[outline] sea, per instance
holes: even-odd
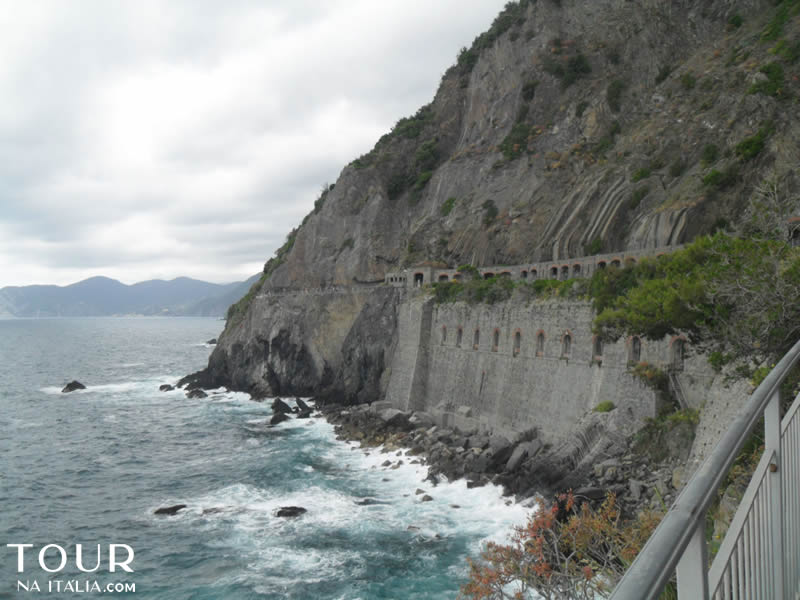
[[[78,598],[108,596],[172,600],[261,599],[399,600],[456,598],[468,574],[468,557],[477,558],[486,541],[506,542],[514,526],[523,524],[530,509],[508,500],[496,486],[468,489],[464,481],[432,483],[425,481],[426,469],[406,457],[399,469],[380,466],[388,459],[396,464],[402,457],[336,440],[332,426],[322,419],[293,420],[270,427],[271,403],[253,401],[248,395],[219,388],[203,399],[189,399],[182,390],[159,392],[159,386],[205,366],[212,348],[206,341],[220,334],[224,322],[213,318],[131,318],[0,319],[0,598]],[[301,506],[308,511],[295,519],[275,516],[281,506]],[[156,516],[155,509],[180,503],[188,507],[173,516]],[[88,389],[66,394],[60,391],[69,380],[80,380]],[[80,545],[83,568],[93,572],[81,572],[75,559]],[[417,489],[422,489],[434,499],[423,503]],[[110,572],[110,551],[114,550],[114,571]]]

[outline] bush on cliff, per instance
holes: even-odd
[[[516,528],[509,545],[488,543],[479,561],[470,561],[470,580],[460,589],[463,595],[474,600],[491,600],[505,598],[589,598],[607,597],[630,563],[643,546],[662,517],[659,513],[644,510],[634,521],[623,521],[614,496],[610,492],[600,507],[594,511],[586,502],[579,505],[574,496],[570,493],[560,495],[548,509],[544,507],[532,515],[525,526]]]

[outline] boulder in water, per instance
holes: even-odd
[[[172,385],[168,384],[163,384],[159,386],[159,391],[164,392],[171,391],[175,389]]]
[[[179,511],[187,507],[187,505],[183,504],[178,504],[172,506],[159,508],[154,511],[154,515],[175,515]]]
[[[271,407],[274,413],[285,413],[287,414],[292,412],[291,407],[279,398],[275,398],[272,403]]]
[[[287,518],[292,517],[297,517],[307,512],[307,509],[302,507],[292,506],[285,507],[280,507],[275,515],[278,517],[283,517]]]
[[[76,380],[73,380],[66,385],[62,390],[62,393],[67,393],[72,392],[77,390],[86,389],[86,386]]]
[[[215,345],[217,344],[217,340],[216,338],[212,338],[206,342],[206,344],[211,345]]]
[[[295,399],[296,404],[298,408],[301,413],[307,411],[311,412],[312,409],[300,398],[299,397]]]
[[[270,425],[275,425],[285,421],[289,420],[290,417],[286,414],[281,412],[278,412],[274,414],[270,420]]]
[[[193,399],[206,398],[207,396],[206,392],[200,389],[193,389],[186,393],[187,398]]]

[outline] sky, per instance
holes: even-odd
[[[0,285],[67,284],[98,274],[129,282],[185,276],[216,282],[242,280],[258,271],[310,209],[324,183],[332,183],[346,164],[369,149],[395,122],[431,100],[444,71],[454,62],[459,49],[488,27],[507,0],[164,0],[39,0],[32,2],[0,0]]]

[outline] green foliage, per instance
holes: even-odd
[[[649,186],[643,186],[638,188],[633,192],[629,201],[626,207],[629,211],[635,210],[639,205],[644,197],[646,197],[649,192]]]
[[[672,71],[672,67],[669,65],[663,65],[656,76],[655,81],[656,85],[661,83],[668,78]]]
[[[710,165],[716,162],[719,156],[719,149],[714,143],[710,143],[705,145],[702,151],[701,155],[701,159],[704,165]]]
[[[424,128],[433,118],[433,111],[430,104],[420,108],[413,116],[402,118],[398,121],[392,130],[390,135],[404,137],[408,139],[414,139],[418,137]]]
[[[498,37],[515,25],[521,25],[525,20],[525,11],[528,3],[536,0],[518,0],[518,1],[507,2],[504,8],[497,16],[488,30],[475,38],[470,48],[462,47],[457,59],[457,67],[462,75],[470,72],[476,63],[480,54],[483,50],[492,46]]]
[[[703,177],[703,182],[704,186],[718,190],[722,190],[733,186],[738,181],[739,171],[737,164],[732,164],[721,171],[713,169]]]
[[[478,268],[472,265],[465,264],[458,267],[458,270],[462,275],[468,279],[476,279],[481,278],[481,274]]]
[[[614,146],[617,134],[621,131],[621,127],[618,121],[614,121],[611,125],[607,134],[599,139],[593,150],[594,153],[600,156],[604,156],[606,152]]]
[[[526,81],[522,87],[522,98],[527,102],[533,99],[535,95],[536,88],[538,85],[538,80],[530,80]]]
[[[652,170],[648,167],[643,167],[634,172],[631,178],[631,182],[637,182],[650,176]]]
[[[746,138],[736,145],[735,150],[736,155],[740,157],[743,161],[748,161],[756,157],[763,149],[769,136],[773,133],[774,128],[771,122],[766,122],[754,136]]]
[[[593,411],[599,413],[606,413],[611,411],[615,409],[614,402],[606,400],[608,401],[603,401],[599,403],[594,407]]]
[[[528,141],[531,131],[531,126],[526,123],[516,123],[508,134],[499,146],[504,155],[507,160],[512,160],[517,158],[528,150]]]
[[[788,42],[782,38],[774,48],[770,50],[773,53],[782,57],[790,64],[796,63],[800,57],[800,39],[796,40],[793,42]]]
[[[262,273],[260,279],[252,285],[246,294],[238,301],[229,307],[226,314],[226,327],[239,323],[249,307],[253,300],[262,288],[269,276],[267,273]]]
[[[548,73],[558,78],[561,82],[564,88],[568,87],[574,83],[580,78],[590,73],[592,69],[587,57],[581,53],[576,54],[576,55],[569,57],[565,63],[548,56],[544,59],[543,69]]]
[[[762,40],[767,41],[774,41],[782,36],[784,26],[792,15],[796,15],[800,6],[800,0],[782,0],[778,5],[776,12],[762,33]]]
[[[604,248],[604,243],[602,239],[598,237],[599,238],[594,238],[591,242],[584,245],[584,255],[590,256],[602,253]]]
[[[784,76],[784,69],[780,62],[775,61],[761,67],[759,71],[767,76],[767,81],[760,81],[752,84],[748,91],[750,93],[760,93],[769,96],[776,97],[781,96],[783,92]]]
[[[669,172],[672,177],[678,177],[682,175],[685,171],[687,166],[685,162],[681,159],[676,159],[670,166]]]
[[[584,101],[580,101],[576,107],[576,109],[575,113],[578,118],[582,117],[583,114],[585,110],[588,106],[588,102]]]
[[[482,207],[484,210],[483,224],[486,226],[490,225],[495,219],[498,216],[499,212],[493,200],[489,199],[482,204]]]
[[[449,197],[442,205],[440,209],[441,215],[446,217],[452,210],[457,200],[455,197]]]
[[[654,390],[664,392],[668,391],[667,375],[663,370],[645,361],[633,365],[630,373],[639,379]]]
[[[354,246],[354,239],[351,237],[347,237],[342,243],[340,247],[339,252],[341,252],[345,250],[346,249],[352,249]]]
[[[438,282],[433,284],[435,302],[440,303],[462,301],[472,304],[483,303],[492,304],[509,299],[516,285],[509,277],[492,277],[488,279],[483,279],[479,276],[463,282],[454,281],[448,282]]]
[[[680,79],[682,85],[686,90],[690,90],[694,88],[697,80],[695,76],[690,72],[688,71],[682,75]]]
[[[400,196],[407,188],[409,183],[407,174],[401,172],[391,174],[387,183],[387,195],[390,200],[394,200]]]
[[[619,112],[621,108],[621,97],[625,87],[625,83],[620,80],[614,80],[608,85],[606,93],[609,106],[613,112]]]
[[[738,14],[733,14],[728,20],[728,24],[737,29],[741,27],[743,23],[743,18]]]
[[[440,153],[437,147],[438,139],[429,139],[419,146],[415,154],[414,162],[417,169],[425,171],[434,169],[440,160]]]
[[[661,339],[666,335],[685,332],[693,343],[704,345],[709,352],[719,351],[731,359],[758,363],[764,358],[783,354],[800,333],[800,305],[786,302],[784,298],[800,296],[800,251],[781,241],[761,238],[738,238],[717,232],[714,236],[700,238],[683,249],[656,259],[647,259],[621,270],[610,268],[598,271],[592,278],[590,288],[598,314],[595,320],[595,332],[608,339],[617,339],[623,335],[643,335],[650,339]]]
[[[708,358],[708,362],[716,372],[720,372],[725,365],[730,363],[732,359],[731,355],[725,353],[717,350],[710,353]]]

